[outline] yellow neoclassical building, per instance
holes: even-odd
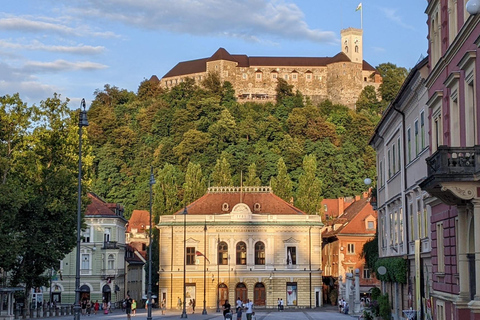
[[[166,299],[167,308],[177,308],[178,298],[183,301],[185,280],[187,307],[191,299],[195,299],[197,312],[202,312],[204,300],[208,309],[221,307],[227,298],[233,306],[237,298],[253,300],[255,307],[277,307],[277,299],[282,299],[286,308],[314,308],[322,305],[321,238],[322,221],[319,215],[308,215],[273,194],[269,187],[211,187],[206,194],[186,207],[175,214],[161,216],[157,227],[159,231],[159,299]]]

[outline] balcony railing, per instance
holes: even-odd
[[[438,178],[442,181],[473,181],[478,180],[480,172],[480,146],[468,147],[455,147],[439,146],[437,151],[428,158],[426,160],[428,167],[428,178]]]
[[[107,241],[103,243],[103,245],[102,249],[118,249],[117,242],[115,241]]]

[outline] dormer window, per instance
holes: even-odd
[[[227,212],[229,211],[229,204],[227,203],[223,203],[222,206],[222,211]]]
[[[262,206],[258,203],[255,203],[254,206],[254,211],[258,211],[256,212],[260,211],[261,207]]]

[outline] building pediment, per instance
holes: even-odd
[[[292,237],[289,238],[283,241],[285,243],[299,243],[300,241]]]

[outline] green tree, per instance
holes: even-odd
[[[257,168],[255,163],[253,163],[248,167],[248,171],[246,179],[244,185],[247,186],[261,186],[261,181],[259,177],[257,175]]]
[[[232,186],[233,184],[231,173],[231,168],[229,163],[225,156],[222,156],[222,158],[217,160],[212,172],[213,186]]]
[[[393,101],[402,85],[408,74],[407,68],[399,67],[392,63],[383,63],[376,67],[382,77],[382,83],[379,88],[379,91],[382,98],[387,104]]]
[[[181,188],[183,180],[183,174],[178,168],[171,164],[165,164],[163,168],[155,175],[156,183],[154,186],[155,193],[154,194],[154,206],[153,211],[157,222],[157,217],[160,215],[171,215],[182,207],[181,195],[182,191]]]
[[[204,194],[206,190],[205,183],[205,179],[202,173],[201,165],[189,162],[185,176],[185,182],[183,186],[184,192],[184,207],[190,203],[199,198]]]
[[[277,85],[275,90],[276,92],[276,98],[277,104],[280,104],[287,97],[292,97],[294,96],[293,89],[293,85],[288,84],[288,82],[282,78],[277,78]]]
[[[271,178],[271,186],[274,193],[285,201],[290,202],[292,195],[292,182],[290,177],[287,171],[287,168],[282,158],[280,158],[277,163],[277,176]]]
[[[2,97],[1,105],[2,127],[5,119],[5,114],[17,115],[10,118],[9,124],[15,128],[13,136],[22,133],[23,139],[11,156],[15,157],[15,161],[10,163],[9,171],[13,174],[8,174],[0,185],[0,212],[9,214],[0,214],[0,233],[7,232],[2,246],[10,251],[6,254],[1,250],[0,268],[10,273],[12,287],[24,283],[27,297],[32,287],[48,286],[48,279],[43,273],[50,268],[58,268],[58,263],[74,248],[76,241],[76,214],[78,155],[78,113],[70,111],[67,105],[68,101],[62,101],[58,95],[41,102],[40,107],[28,107],[17,97]],[[84,172],[88,175],[91,164],[90,148],[88,146],[88,136],[84,133]],[[83,180],[84,192],[88,187],[88,180]],[[7,149],[0,147],[1,156],[3,157]],[[3,135],[0,145],[4,145],[5,137]],[[35,232],[29,232],[33,224]],[[15,260],[8,259],[11,255]],[[3,226],[9,226],[6,231]]]
[[[297,190],[296,195],[296,206],[308,214],[317,214],[321,201],[322,185],[320,180],[316,176],[317,167],[317,163],[315,155],[306,155],[303,160],[303,172],[300,176]]]
[[[368,85],[362,91],[356,103],[356,111],[360,113],[365,110],[369,113],[376,114],[381,114],[383,111],[383,105],[378,99],[376,90],[374,86]]]

